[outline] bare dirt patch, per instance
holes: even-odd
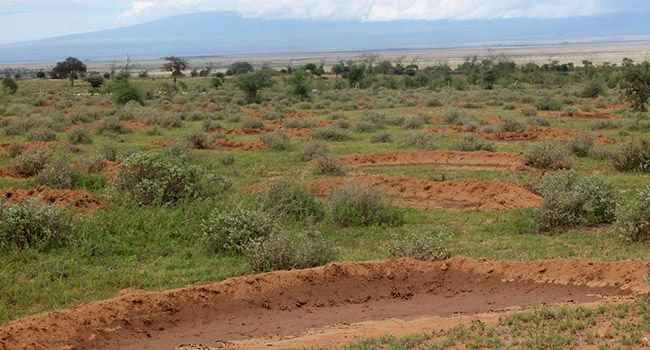
[[[24,179],[28,178],[22,175],[21,175],[16,166],[3,166],[5,167],[0,167],[0,177],[10,179]]]
[[[21,146],[21,151],[25,151],[35,149],[46,149],[50,148],[54,146],[64,146],[68,144],[64,142],[52,142],[38,141],[29,142],[20,144]],[[0,154],[8,154],[9,148],[13,143],[0,143]]]
[[[319,196],[328,196],[334,188],[349,183],[359,183],[375,187],[394,198],[395,204],[425,209],[436,209],[470,211],[495,211],[539,206],[542,198],[522,186],[511,182],[495,182],[483,179],[464,179],[445,181],[440,182],[416,179],[405,177],[367,176],[346,178],[340,177],[318,179],[310,182],[312,194]]]
[[[575,131],[562,128],[543,126],[536,126],[527,131],[495,133],[488,133],[480,132],[476,134],[489,140],[502,141],[534,141],[544,139],[569,140],[583,133]],[[596,135],[595,145],[610,145],[616,143],[616,140],[600,135]]]
[[[618,118],[612,114],[597,112],[591,112],[581,111],[577,114],[569,115],[562,112],[544,111],[538,113],[541,114],[539,115],[554,117],[572,118],[585,119],[613,119]]]
[[[293,137],[297,137],[310,136],[313,130],[306,128],[282,128],[267,127],[263,128],[257,128],[225,129],[216,129],[207,133],[221,133],[231,135],[259,135],[276,131],[277,130],[283,130],[288,136]]]
[[[459,169],[479,169],[502,170],[511,170],[525,168],[525,166],[522,153],[514,152],[491,152],[483,151],[467,152],[448,150],[433,151],[416,150],[412,151],[390,151],[390,152],[361,155],[345,156],[340,159],[347,165],[354,167],[425,167]]]
[[[0,197],[4,197],[9,203],[18,203],[36,197],[40,197],[41,201],[46,203],[55,204],[61,206],[66,206],[70,204],[80,213],[89,213],[106,206],[105,202],[91,194],[89,191],[83,190],[53,189],[45,186],[39,186],[35,188],[29,189],[12,188],[0,190]]]
[[[150,126],[142,122],[135,120],[127,120],[120,122],[124,125],[133,130],[140,131],[146,130],[150,128]]]
[[[44,348],[61,349],[174,349],[185,344],[195,344],[194,350],[237,346],[237,341],[255,341],[264,338],[265,343],[257,343],[258,348],[267,348],[269,337],[275,337],[275,341],[319,333],[317,329],[325,329],[344,324],[395,319],[405,321],[436,317],[465,318],[469,315],[493,312],[509,308],[554,303],[585,303],[598,301],[608,297],[627,297],[650,290],[642,277],[648,267],[643,261],[599,262],[565,260],[517,261],[491,261],[457,257],[446,261],[425,262],[409,259],[361,262],[339,262],[312,269],[273,272],[254,276],[244,276],[206,285],[163,292],[134,293],[103,301],[79,305],[76,309],[51,312],[12,321],[0,327],[0,346],[6,350]],[[302,341],[318,346],[317,338],[304,337]],[[354,341],[355,332],[348,329],[349,339],[338,339],[342,342]]]
[[[245,151],[262,150],[267,148],[262,142],[252,141],[242,141],[225,138],[216,138],[212,140],[214,144],[212,148],[196,149],[199,150],[209,150],[232,151]],[[173,142],[178,140],[172,139],[173,140],[155,141],[148,144],[153,145],[166,147],[170,147]]]
[[[432,126],[424,127],[423,130],[433,132],[445,132],[458,133],[467,132],[464,126],[460,125],[450,125],[446,126]]]

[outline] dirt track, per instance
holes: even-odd
[[[394,167],[413,166],[438,168],[461,169],[513,170],[525,167],[522,153],[516,152],[494,152],[482,151],[466,152],[450,150],[434,151],[414,150],[416,151],[394,151],[364,155],[343,156],[341,159],[346,165],[354,167]]]
[[[581,303],[597,301],[604,296],[623,297],[650,290],[650,286],[641,279],[648,267],[644,261],[627,261],[608,263],[584,261],[554,260],[525,262],[474,260],[461,256],[446,261],[428,262],[406,259],[384,261],[331,263],[323,267],[305,270],[282,271],[229,279],[219,283],[158,293],[135,293],[104,301],[80,305],[75,309],[42,314],[10,322],[0,327],[0,349],[172,349],[187,344],[199,344],[205,347],[234,346],[234,341],[244,341],[249,349],[268,344],[270,336],[278,341],[294,338],[302,346],[311,339],[319,343],[315,334],[336,328],[342,324],[364,322],[374,324],[377,331],[382,332],[381,326],[414,320],[425,326],[435,327],[438,319],[496,311],[508,308],[563,302]],[[354,334],[354,327],[344,327],[347,334]],[[346,342],[342,336],[338,341]]]

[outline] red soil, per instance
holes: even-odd
[[[25,177],[20,174],[15,166],[6,166],[4,167],[0,167],[0,177],[4,178],[13,179],[25,179]]]
[[[47,149],[53,146],[57,145],[64,146],[68,144],[64,142],[52,142],[36,141],[31,142],[23,143],[21,145],[21,149],[23,152],[28,150],[37,149]],[[0,154],[7,154],[10,146],[13,144],[9,143],[0,143]]]
[[[484,133],[480,132],[476,134],[489,140],[502,141],[533,141],[543,139],[570,140],[582,133],[570,130],[561,128],[544,126],[537,126],[529,131],[508,132],[500,133]],[[614,144],[616,140],[600,135],[596,135],[595,145],[609,145]]]
[[[491,124],[498,124],[502,122],[502,119],[499,117],[480,117],[479,120],[484,120]]]
[[[544,111],[539,113],[540,115],[554,117],[576,118],[581,119],[614,119],[618,117],[610,114],[597,112],[589,112],[581,111],[577,114],[571,116],[566,114],[562,112],[554,112]]]
[[[425,127],[422,129],[426,131],[437,132],[446,132],[459,133],[466,132],[465,127],[461,125],[449,125],[447,126],[431,126]]]
[[[254,141],[241,141],[224,138],[219,138],[217,139],[213,139],[214,145],[212,148],[202,149],[200,150],[213,150],[236,151],[243,151],[262,150],[267,148],[263,143]],[[150,142],[149,145],[154,145],[168,147],[177,140],[173,139],[174,140],[169,140]]]
[[[277,130],[282,130],[291,137],[297,137],[310,136],[313,130],[306,128],[282,128],[282,129],[270,127],[260,128],[256,129],[252,128],[232,129],[218,129],[207,133],[216,133],[218,132],[230,135],[259,135],[276,131]]]
[[[122,121],[121,123],[130,128],[137,131],[141,131],[146,130],[150,128],[150,126],[142,122],[135,120],[128,120],[126,121]]]
[[[394,199],[395,204],[425,209],[435,209],[467,211],[495,211],[540,206],[542,198],[520,185],[510,182],[497,182],[481,179],[464,179],[439,182],[402,177],[368,176],[347,178],[341,177],[318,179],[310,182],[312,194],[316,196],[328,196],[334,188],[348,183],[363,184],[375,187],[382,191]]]
[[[220,348],[235,345],[234,341],[247,341],[250,348],[269,348],[271,335],[276,342],[282,339],[299,339],[310,328],[317,333],[331,331],[331,325],[378,321],[390,318],[393,322],[439,316],[456,317],[490,312],[498,316],[504,309],[562,302],[581,303],[600,301],[604,297],[625,297],[650,291],[643,277],[648,265],[642,261],[601,262],[568,260],[504,261],[476,260],[463,257],[456,257],[450,260],[425,262],[407,258],[397,260],[358,262],[338,262],[307,270],[278,271],[259,275],[239,277],[195,287],[159,292],[132,293],[108,300],[78,305],[75,309],[50,312],[11,321],[0,327],[0,348],[8,350],[27,349],[174,349],[185,344],[199,344],[196,349]],[[341,344],[353,341],[364,333],[356,333],[348,339],[333,337]],[[321,345],[323,340],[306,339],[301,346]]]
[[[496,152],[478,151],[474,152],[450,151],[433,151],[416,150],[412,151],[391,151],[383,153],[347,156],[340,158],[346,165],[354,167],[402,167],[411,166],[443,168],[482,169],[511,170],[525,168],[522,153],[508,152]]]
[[[78,212],[84,213],[88,213],[106,206],[104,201],[94,196],[89,192],[84,190],[52,189],[44,186],[38,186],[38,187],[26,190],[17,188],[13,188],[0,190],[0,197],[4,197],[8,202],[13,203],[21,202],[36,197],[40,197],[42,202],[65,206],[69,204],[73,205]]]
[[[285,113],[285,117],[290,118],[305,118],[310,117],[310,118],[314,117],[318,117],[319,115],[315,113],[311,110],[306,110],[302,111],[289,113]]]

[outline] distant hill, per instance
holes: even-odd
[[[71,55],[86,60],[129,56],[136,57],[158,57],[168,55],[195,56],[200,55],[224,55],[278,53],[299,53],[329,51],[407,49],[466,46],[472,44],[536,44],[549,42],[614,41],[632,37],[650,35],[646,14],[618,14],[570,19],[527,19],[448,21],[402,21],[380,22],[336,21],[273,20],[243,18],[234,12],[205,12],[176,16],[147,23],[109,30],[51,38],[37,41],[0,45],[0,62],[44,62],[61,60]]]

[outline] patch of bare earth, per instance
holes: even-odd
[[[19,172],[17,167],[15,166],[3,166],[5,167],[0,167],[0,177],[10,179],[24,179],[29,178],[24,176]]]
[[[589,119],[614,119],[617,117],[609,113],[596,112],[592,112],[580,111],[579,113],[570,115],[562,112],[544,111],[541,112],[537,112],[541,115],[545,116],[558,117],[568,118]]]
[[[105,207],[106,203],[101,199],[97,198],[88,191],[84,190],[54,189],[43,186],[37,186],[39,187],[28,189],[13,188],[0,190],[0,197],[4,198],[10,203],[18,203],[33,198],[39,197],[42,202],[46,203],[55,204],[64,207],[71,204],[79,213],[89,213],[98,209]]]
[[[204,148],[199,150],[208,150],[231,151],[243,151],[262,150],[267,148],[262,142],[252,141],[242,141],[224,138],[217,138],[212,140],[214,145],[210,148]],[[148,144],[159,146],[168,147],[177,140],[165,140],[163,141],[157,141],[151,142]]]
[[[383,153],[379,153],[363,155],[354,155],[341,157],[341,161],[347,165],[353,167],[425,167],[459,169],[478,169],[501,170],[511,170],[525,168],[525,166],[522,153],[514,152],[496,152],[480,151],[468,152],[449,150],[425,151],[427,150],[413,150],[411,151],[391,151]]]
[[[542,198],[519,184],[508,182],[495,182],[483,179],[464,179],[445,181],[440,182],[436,181],[422,180],[404,177],[368,176],[344,178],[340,177],[318,179],[310,182],[312,194],[316,196],[328,196],[334,188],[342,186],[349,183],[362,184],[375,187],[394,199],[394,204],[424,209],[435,209],[469,211],[495,211],[540,206]]]
[[[54,142],[36,141],[32,141],[34,142],[20,143],[21,151],[25,151],[35,149],[48,149],[54,146],[63,146],[68,145],[64,142]],[[9,148],[11,147],[12,143],[0,143],[0,154],[9,154]]]
[[[492,133],[479,132],[477,135],[490,140],[499,141],[534,141],[544,139],[569,140],[583,133],[562,128],[543,126],[536,126],[527,131]],[[600,135],[595,135],[596,139],[594,144],[601,145],[610,145],[616,143],[616,140]]]
[[[337,262],[313,269],[284,271],[228,279],[222,282],[162,292],[134,293],[103,301],[78,305],[76,309],[50,312],[9,322],[0,327],[0,347],[7,350],[24,349],[170,349],[255,348],[295,348],[328,345],[339,345],[354,341],[356,337],[388,333],[402,326],[417,325],[416,330],[437,328],[443,322],[461,322],[476,314],[496,315],[503,310],[552,303],[590,303],[609,298],[624,298],[650,291],[648,284],[642,280],[648,265],[642,261],[600,262],[565,260],[517,261],[493,261],[456,257],[448,260],[425,262],[407,258],[397,260],[358,262]]]
[[[313,130],[306,128],[282,128],[267,127],[263,128],[252,128],[230,129],[216,129],[207,133],[221,133],[231,135],[259,135],[276,131],[281,130],[285,132],[288,136],[293,137],[297,137],[310,136]]]

